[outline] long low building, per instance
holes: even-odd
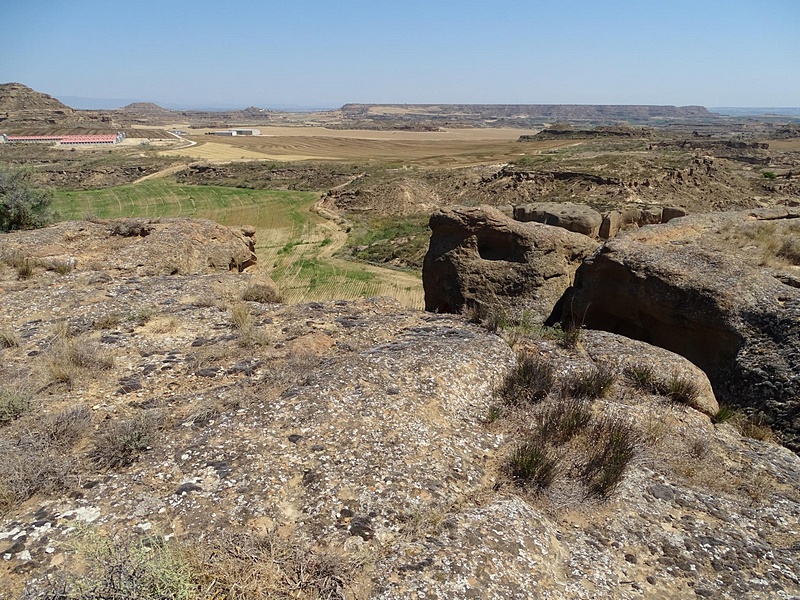
[[[55,143],[65,145],[112,145],[121,142],[126,136],[121,131],[113,134],[81,135],[12,135],[2,134],[2,140],[6,143]]]

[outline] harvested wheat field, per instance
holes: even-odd
[[[535,133],[535,131],[515,129],[462,129],[433,132],[331,130],[317,127],[298,128],[282,127],[262,129],[262,135],[254,137],[233,137],[191,136],[197,145],[187,148],[165,151],[169,155],[179,155],[210,160],[230,160],[267,159],[284,161],[303,160],[337,160],[376,163],[396,163],[432,167],[465,166],[510,161],[524,154],[563,147],[575,142],[551,140],[525,144],[524,149],[517,141],[520,135]]]

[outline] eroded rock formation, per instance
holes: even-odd
[[[770,424],[784,433],[787,446],[800,451],[800,286],[798,242],[800,231],[799,209],[767,209],[686,217],[657,228],[650,227],[627,233],[607,242],[596,254],[586,260],[576,273],[574,289],[564,304],[566,318],[590,328],[614,332],[671,350],[688,358],[707,373],[721,402],[751,408],[764,414]]]
[[[495,305],[515,314],[530,310],[540,322],[547,317],[558,299],[571,283],[573,274],[582,259],[595,250],[598,244],[588,237],[538,223],[520,223],[490,207],[453,207],[438,211],[430,217],[432,237],[423,265],[423,278],[426,311],[456,313]]]

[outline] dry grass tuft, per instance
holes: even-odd
[[[556,383],[555,369],[547,362],[531,356],[524,355],[519,357],[517,365],[507,377],[499,393],[505,404],[512,406],[517,406],[525,404],[533,404],[541,401],[552,391]]]
[[[113,366],[114,358],[111,353],[100,348],[98,344],[91,340],[83,338],[61,337],[51,347],[46,364],[46,371],[49,382],[65,384],[71,387],[82,374],[89,372],[105,371]]]
[[[261,283],[251,283],[241,292],[241,300],[256,302],[267,304],[278,303],[284,301],[280,292],[275,286]]]
[[[2,328],[0,331],[0,348],[12,348],[20,346],[20,339],[17,333],[13,329],[9,328]]]

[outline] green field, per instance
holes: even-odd
[[[53,207],[61,220],[81,219],[87,216],[102,218],[135,217],[180,217],[205,218],[227,225],[252,225],[259,229],[277,229],[287,227],[304,228],[322,220],[308,210],[318,198],[317,193],[287,191],[253,190],[216,186],[199,186],[179,185],[164,179],[156,179],[139,183],[95,190],[56,192]]]
[[[254,190],[217,186],[180,185],[167,179],[154,179],[139,183],[95,190],[55,192],[53,207],[60,221],[89,218],[164,217],[206,218],[228,226],[251,225],[256,228],[256,253],[260,264],[268,270],[289,302],[336,299],[349,299],[368,296],[386,295],[396,297],[405,305],[419,308],[422,304],[421,282],[417,276],[344,261],[331,256],[336,249],[331,237],[344,237],[333,224],[311,210],[319,195],[313,192]]]

